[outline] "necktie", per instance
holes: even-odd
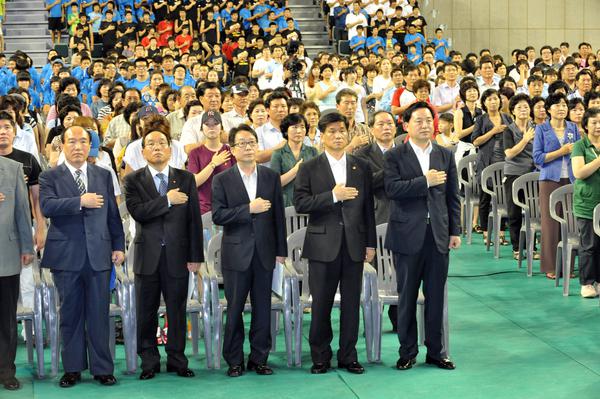
[[[75,181],[80,195],[82,195],[86,193],[86,190],[85,185],[82,178],[82,171],[78,169],[75,173],[76,174]]]
[[[167,192],[167,182],[166,177],[163,173],[159,173],[155,176],[157,176],[159,180],[159,184],[158,191],[160,196],[165,196]]]

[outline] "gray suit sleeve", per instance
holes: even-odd
[[[15,170],[16,176],[15,203],[15,220],[17,227],[19,237],[20,249],[20,254],[33,254],[33,242],[31,218],[31,214],[29,204],[28,190],[25,182],[23,169],[20,163]]]

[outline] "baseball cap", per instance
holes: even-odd
[[[247,86],[242,84],[238,84],[231,87],[232,94],[236,94],[247,93],[249,92],[249,90]]]
[[[219,112],[211,111],[207,111],[202,114],[201,123],[201,125],[204,125],[210,122],[214,124],[222,124],[222,121],[221,116]]]
[[[146,105],[141,108],[138,112],[138,118],[141,119],[145,117],[150,115],[159,114],[158,110],[154,106]]]
[[[100,145],[100,141],[99,134],[95,131],[89,130],[89,133],[91,137],[90,150],[88,156],[91,157],[98,157],[99,153]]]

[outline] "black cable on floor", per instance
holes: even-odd
[[[522,273],[521,271],[515,270],[513,271],[505,271],[495,272],[487,274],[467,275],[448,275],[449,278],[469,278],[484,277],[503,274],[518,273]],[[533,275],[538,275],[543,273],[533,273]]]

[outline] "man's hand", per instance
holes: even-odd
[[[250,202],[249,206],[249,210],[251,214],[255,214],[262,213],[268,211],[271,207],[271,202],[261,198],[259,197]]]
[[[80,206],[83,208],[100,208],[103,206],[104,202],[103,196],[95,193],[86,193],[82,195],[81,194]]]
[[[352,149],[356,149],[368,144],[369,140],[369,137],[365,135],[357,135],[352,138],[352,139],[349,145]]]
[[[443,184],[447,181],[446,180],[447,176],[445,171],[438,171],[434,169],[430,169],[425,175],[427,180],[428,186],[428,187],[432,187]]]
[[[189,272],[195,273],[199,270],[201,263],[199,262],[187,262],[187,267]]]
[[[449,244],[448,248],[451,249],[457,249],[459,248],[461,244],[461,240],[460,236],[450,236]]]
[[[369,263],[372,262],[375,256],[376,252],[375,248],[370,248],[368,247],[366,248],[365,261]]]
[[[286,258],[287,257],[277,256],[276,258],[276,262],[278,263],[285,264]]]
[[[124,252],[122,251],[112,251],[111,261],[117,266],[119,266],[124,262],[125,256]]]
[[[338,184],[332,189],[333,193],[338,201],[344,201],[351,200],[357,197],[359,193],[357,189],[353,187],[346,187],[345,184]]]
[[[176,189],[169,190],[167,194],[167,197],[171,205],[177,205],[184,204],[188,201],[188,197],[187,194],[179,192],[179,188],[174,188]]]
[[[21,261],[22,265],[26,266],[32,263],[34,258],[34,255],[32,254],[22,254],[21,257]]]

